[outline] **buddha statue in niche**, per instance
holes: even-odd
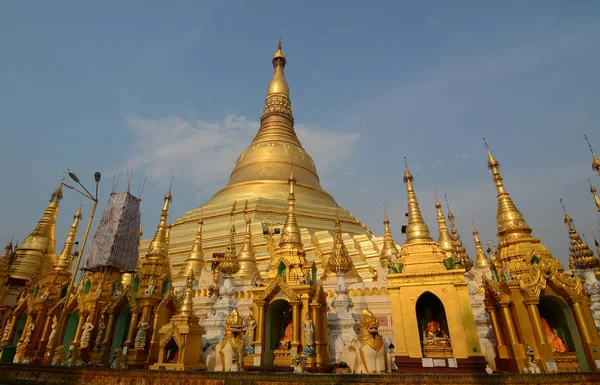
[[[450,340],[448,336],[441,328],[439,322],[433,320],[427,323],[425,330],[423,334],[423,346],[429,346],[450,347]]]
[[[547,340],[550,345],[553,352],[562,353],[569,351],[568,347],[565,344],[559,336],[553,331],[548,322],[545,318],[541,318],[543,330]]]

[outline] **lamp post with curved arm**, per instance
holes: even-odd
[[[72,275],[64,300],[65,301],[58,320],[56,332],[52,341],[49,341],[50,347],[48,363],[52,363],[57,347],[57,340],[61,337],[63,326],[65,322],[70,297],[72,293],[76,278],[85,248],[90,229],[93,221],[98,201],[98,185],[101,178],[101,172],[95,172],[94,177],[96,186],[95,191],[95,195],[92,195],[81,183],[77,175],[72,172],[68,172],[70,178],[80,186],[85,191],[81,191],[63,181],[62,184],[66,187],[75,191],[87,198],[93,201],[92,211],[89,219],[84,237],[82,243],[80,253],[75,252],[73,256],[77,256],[75,269]]]

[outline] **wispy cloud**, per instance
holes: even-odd
[[[455,157],[456,160],[464,160],[468,159],[472,157],[472,152],[480,146],[477,145],[472,145],[468,151],[464,153],[460,154],[457,154]]]
[[[171,177],[188,182],[204,191],[213,191],[227,180],[237,156],[251,141],[259,126],[258,122],[249,120],[242,116],[229,115],[220,121],[215,122],[199,120],[194,122],[178,117],[167,117],[154,120],[142,118],[135,115],[128,115],[127,120],[133,139],[132,154],[126,163],[147,174],[150,179],[164,181]],[[351,155],[360,138],[359,133],[342,133],[325,131],[305,125],[297,125],[296,130],[301,141],[318,166],[318,170],[321,175],[332,174],[344,168],[346,159]]]

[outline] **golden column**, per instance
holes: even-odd
[[[125,341],[124,346],[128,348],[128,349],[132,347],[133,345],[134,340],[138,321],[139,312],[133,312],[131,316],[131,320],[127,336],[127,340]]]
[[[543,330],[540,313],[538,308],[539,300],[535,299],[530,299],[530,300],[523,301],[527,308],[528,313],[532,322],[533,326],[534,333],[538,344],[548,344],[546,336]]]

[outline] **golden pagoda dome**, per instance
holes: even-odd
[[[274,70],[272,78],[268,86],[264,109],[261,118],[259,130],[251,143],[237,158],[226,187],[215,194],[209,203],[216,201],[229,203],[237,199],[233,197],[242,194],[241,189],[244,195],[257,194],[263,197],[275,198],[285,194],[290,167],[293,165],[296,175],[298,187],[304,194],[309,195],[314,203],[336,204],[333,198],[322,189],[315,165],[311,157],[306,151],[298,139],[295,131],[288,84],[285,78],[284,69],[287,62],[279,41],[278,49],[272,59]]]
[[[173,267],[186,271],[184,265],[196,236],[198,220],[203,216],[205,223],[203,230],[203,246],[205,254],[220,253],[227,247],[229,238],[231,206],[233,202],[247,201],[243,217],[253,223],[248,230],[248,223],[242,223],[241,216],[236,216],[236,226],[246,225],[245,244],[252,246],[256,262],[252,262],[251,249],[244,246],[239,256],[240,270],[235,277],[243,276],[254,263],[262,275],[270,265],[270,259],[280,248],[280,234],[290,234],[297,249],[305,246],[306,259],[310,263],[314,262],[320,274],[327,269],[321,256],[331,252],[334,219],[337,212],[344,225],[344,236],[353,240],[353,246],[348,245],[348,253],[353,262],[358,279],[369,281],[373,279],[374,269],[380,262],[380,248],[374,235],[362,222],[346,210],[338,206],[334,198],[321,187],[319,176],[312,158],[303,147],[296,134],[291,106],[289,85],[286,80],[284,71],[288,63],[279,41],[275,54],[272,58],[273,70],[268,86],[259,128],[251,143],[236,158],[227,185],[218,191],[206,202],[188,211],[175,221],[172,231],[169,253]],[[294,199],[293,226],[289,227],[290,194],[289,176],[292,169],[294,176]],[[287,242],[283,246],[287,250],[291,243]],[[177,279],[184,280],[184,272]],[[147,247],[149,241],[145,240],[143,244]]]

